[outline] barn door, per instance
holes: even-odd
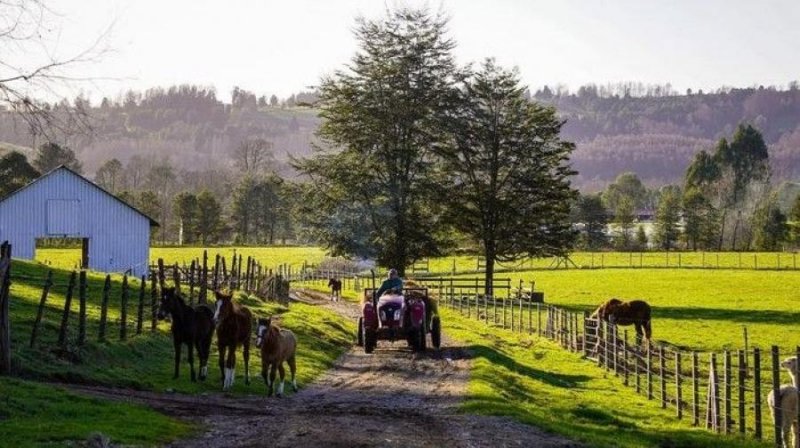
[[[89,265],[89,238],[82,238],[81,251],[81,269],[88,269]]]

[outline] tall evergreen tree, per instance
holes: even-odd
[[[223,224],[221,218],[221,206],[214,196],[209,191],[204,190],[197,196],[198,212],[198,220],[197,231],[201,244],[205,245],[210,243],[217,242],[220,235],[223,230]]]
[[[680,234],[678,225],[680,217],[680,191],[675,187],[665,187],[662,190],[655,218],[655,243],[667,251],[673,248]]]
[[[195,242],[198,234],[199,216],[199,208],[197,196],[190,192],[182,192],[174,199],[174,215],[178,218],[180,230],[179,232],[182,237],[181,244],[190,244]]]
[[[375,20],[358,19],[355,33],[360,47],[348,68],[322,80],[319,92],[320,115],[323,120],[317,135],[333,150],[318,149],[314,156],[297,163],[297,167],[314,181],[316,216],[310,219],[323,243],[334,253],[376,257],[382,265],[396,267],[401,273],[415,259],[440,253],[443,234],[439,229],[434,191],[430,184],[433,167],[431,151],[443,138],[437,127],[438,119],[445,112],[457,70],[452,56],[453,42],[445,36],[446,19],[423,10],[399,9],[390,11],[385,19]],[[366,232],[368,244],[356,246],[334,235],[355,235]]]
[[[584,226],[584,230],[586,237],[586,245],[589,250],[596,250],[605,247],[608,241],[606,231],[609,217],[608,212],[603,205],[600,195],[581,195],[578,202],[578,214],[577,218]]]
[[[570,187],[569,176],[575,174],[567,165],[568,157],[575,145],[560,139],[561,122],[556,116],[554,109],[541,106],[526,100],[517,73],[501,69],[488,59],[479,70],[465,81],[447,127],[451,143],[438,147],[437,154],[443,159],[442,171],[446,187],[442,197],[446,203],[451,225],[481,244],[486,263],[485,278],[486,295],[491,295],[495,261],[514,261],[522,257],[565,256],[572,246],[575,236],[569,221],[569,207],[576,194]]]

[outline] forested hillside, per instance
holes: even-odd
[[[769,146],[774,181],[800,179],[800,91],[795,84],[784,90],[772,88],[722,89],[713,93],[693,92],[678,94],[666,86],[643,86],[639,84],[620,84],[611,86],[585,86],[574,92],[544,87],[531,95],[534,100],[554,105],[565,122],[564,137],[578,144],[571,160],[579,173],[576,183],[582,190],[593,191],[606,187],[620,172],[633,171],[646,183],[653,186],[679,182],[694,154],[703,149],[710,149],[720,137],[731,134],[740,122],[749,122],[760,130]],[[272,143],[277,171],[285,176],[292,173],[286,162],[289,154],[300,156],[309,154],[319,119],[313,107],[315,95],[303,93],[285,99],[271,98],[236,89],[230,104],[220,101],[213,89],[191,86],[180,86],[167,89],[155,88],[142,93],[129,92],[116,99],[107,99],[88,108],[94,130],[92,137],[70,135],[61,142],[74,149],[84,165],[85,172],[92,174],[107,160],[116,158],[125,163],[135,154],[159,162],[166,158],[178,169],[197,171],[213,170],[223,165],[233,165],[232,153],[235,147],[248,138],[263,138]],[[4,114],[0,120],[0,141],[22,146],[37,146],[43,142],[42,137],[31,136],[23,124]]]

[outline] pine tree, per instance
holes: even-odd
[[[568,157],[575,145],[560,139],[561,122],[556,116],[554,109],[541,106],[526,100],[517,73],[501,69],[490,59],[483,64],[480,70],[465,80],[447,126],[451,144],[439,146],[437,153],[442,159],[442,176],[446,181],[442,197],[447,207],[449,221],[457,229],[481,245],[486,263],[485,274],[486,294],[491,296],[495,261],[513,261],[523,257],[565,256],[576,240],[569,221],[570,204],[577,194],[570,186],[569,177],[575,173],[568,166]]]

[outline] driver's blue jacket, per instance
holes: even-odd
[[[374,296],[376,299],[380,297],[384,293],[393,289],[397,289],[398,293],[402,293],[403,286],[403,282],[401,278],[398,277],[394,278],[390,278],[385,280]]]

